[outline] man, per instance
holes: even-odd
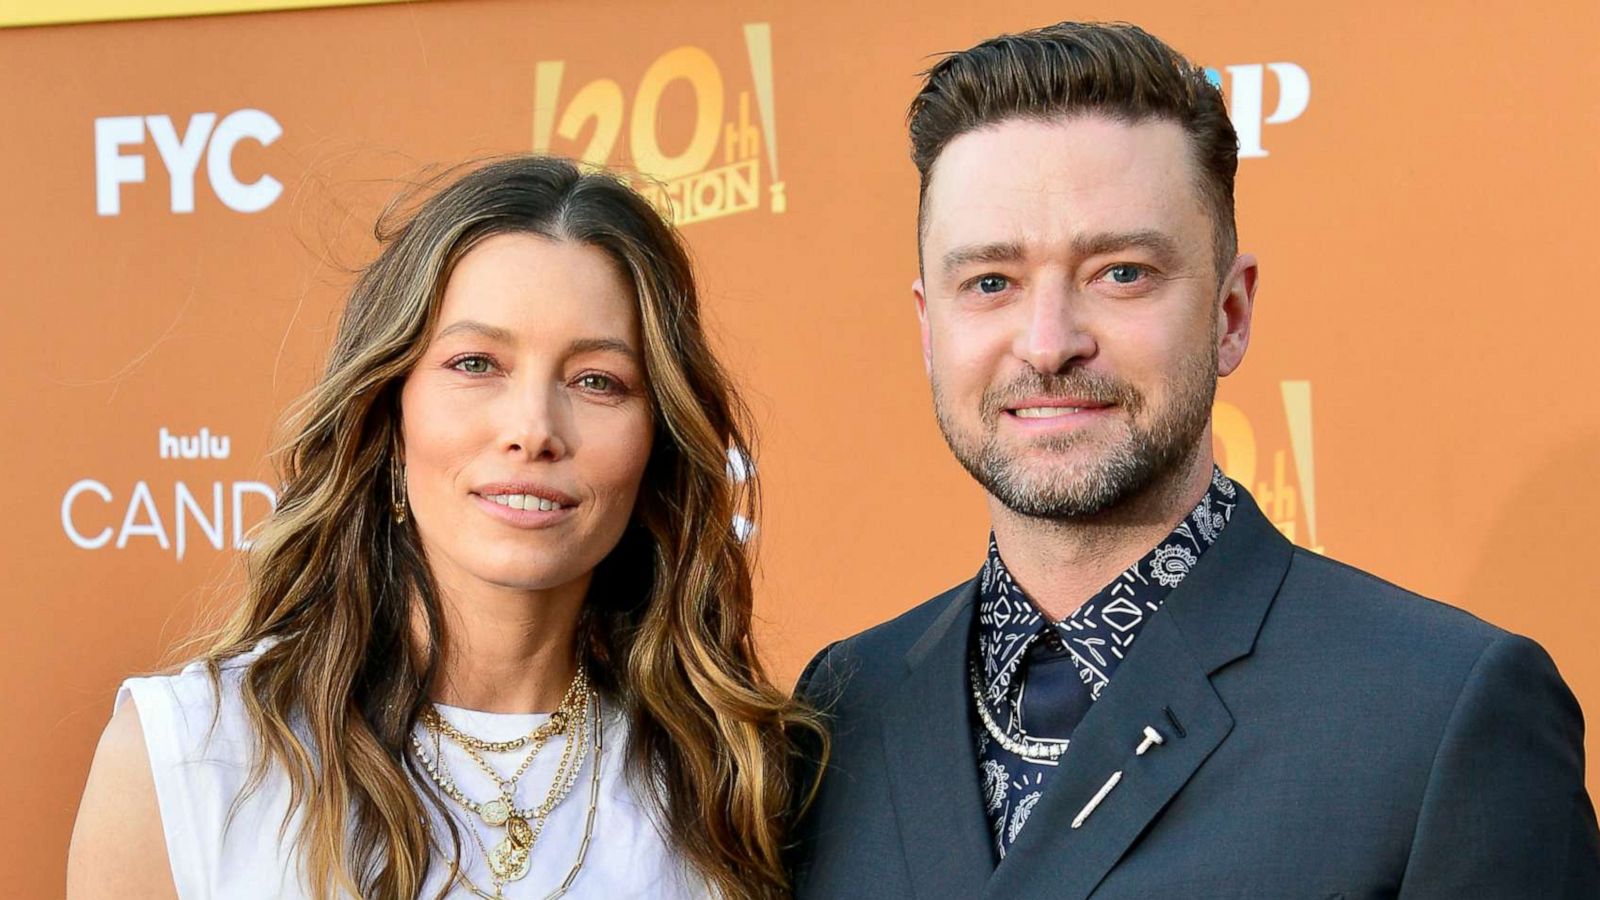
[[[1239,367],[1249,341],[1258,262],[1236,252],[1233,207],[1236,140],[1219,94],[1198,68],[1134,26],[1066,24],[987,41],[934,65],[910,111],[913,157],[921,176],[920,277],[913,287],[938,420],[953,453],[989,494],[993,534],[980,575],[888,623],[824,649],[803,674],[799,690],[828,714],[834,730],[831,754],[795,849],[798,898],[1524,898],[1600,898],[1600,841],[1583,778],[1581,710],[1538,645],[1289,544],[1213,462],[1210,414],[1216,380]]]

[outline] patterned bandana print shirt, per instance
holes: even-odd
[[[979,577],[978,626],[971,664],[974,686],[981,691],[990,717],[1012,740],[1066,746],[1078,718],[1099,696],[1148,619],[1218,537],[1229,520],[1236,502],[1236,486],[1214,467],[1211,486],[1194,510],[1161,542],[1068,617],[1053,625],[1035,606],[1007,570],[991,533],[988,555]],[[980,783],[997,855],[1003,860],[1060,761],[1025,759],[1005,749],[975,717]],[[1057,662],[1075,667],[1077,679],[1067,681],[1068,690],[1081,692],[1061,709],[1029,710],[1028,721],[1037,731],[1041,722],[1060,722],[1061,733],[1026,733],[1022,730],[1028,669]]]

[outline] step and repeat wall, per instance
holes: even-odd
[[[890,617],[975,572],[985,550],[986,506],[937,433],[921,362],[914,311],[916,176],[908,159],[903,113],[932,54],[1067,17],[1137,21],[1209,68],[1227,96],[1241,142],[1238,202],[1241,242],[1263,265],[1254,339],[1244,370],[1223,383],[1215,416],[1218,457],[1291,539],[1535,638],[1548,648],[1589,713],[1600,711],[1600,541],[1592,524],[1600,505],[1600,353],[1596,353],[1600,152],[1600,7],[1588,2],[1549,5],[1356,2],[1325,7],[1247,2],[801,3],[445,0],[388,4],[242,3],[279,10],[210,16],[221,3],[0,3],[0,199],[5,474],[0,479],[6,571],[0,639],[0,708],[9,759],[0,774],[11,813],[0,825],[7,896],[59,896],[68,835],[85,773],[119,679],[181,660],[181,645],[238,596],[238,550],[276,501],[270,454],[280,414],[317,374],[353,272],[373,254],[372,223],[389,199],[461,160],[544,150],[645,173],[693,245],[717,342],[758,415],[765,512],[758,524],[760,638],[774,673],[787,684],[820,645]]]

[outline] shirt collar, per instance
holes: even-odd
[[[1216,541],[1236,506],[1237,487],[1215,466],[1207,493],[1167,536],[1055,627],[1076,661],[1093,696],[1097,697],[1148,618]],[[1022,659],[1034,641],[1052,625],[1008,572],[991,532],[987,557],[979,575],[977,661],[986,700],[998,708],[1015,692]]]

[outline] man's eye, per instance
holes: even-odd
[[[1113,283],[1126,285],[1135,283],[1147,273],[1143,266],[1131,264],[1117,264],[1106,270],[1106,275]]]
[[[479,375],[491,373],[494,364],[486,357],[479,355],[472,355],[458,358],[450,363],[450,368],[469,374]]]
[[[1003,276],[993,274],[982,276],[976,280],[975,286],[980,293],[989,294],[1000,293],[1010,286],[1009,279]]]

